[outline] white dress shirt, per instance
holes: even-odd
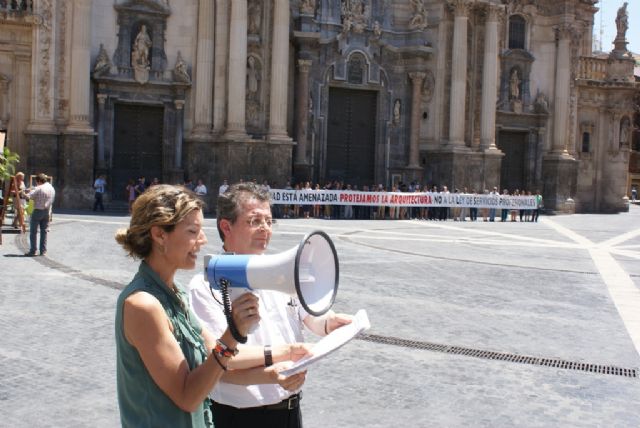
[[[302,321],[308,314],[296,299],[284,293],[268,290],[257,290],[253,292],[259,297],[259,309],[261,320],[255,330],[248,334],[248,339],[246,345],[276,345],[287,344],[304,341],[302,333],[303,325]],[[293,394],[276,384],[246,385],[234,385],[220,380],[210,395],[213,400],[219,403],[239,408],[256,407],[278,403]],[[220,337],[227,327],[220,291],[214,290],[215,300],[212,294],[209,284],[202,273],[196,275],[190,282],[188,286],[191,308],[201,321],[202,325],[211,331],[214,336]]]

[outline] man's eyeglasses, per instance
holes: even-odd
[[[274,226],[276,222],[274,219],[270,218],[253,217],[246,220],[247,223],[251,228],[256,229],[263,226],[263,224],[265,228],[270,229]]]

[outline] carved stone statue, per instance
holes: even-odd
[[[143,24],[134,41],[131,54],[131,64],[134,71],[134,79],[141,84],[148,82],[150,65],[149,56],[149,51],[152,45],[151,39],[148,34],[146,29],[146,25]]]
[[[428,14],[426,9],[424,5],[424,0],[411,0],[411,4],[413,8],[413,15],[410,20],[409,27],[412,29],[424,30],[427,26],[427,20]]]
[[[262,0],[256,1],[254,0],[249,3],[248,10],[248,34],[260,34],[262,8],[261,6]]]
[[[176,64],[173,70],[173,76],[175,81],[185,83],[191,83],[191,79],[187,69],[187,65],[183,59],[179,50],[178,53]]]
[[[315,11],[315,0],[302,0],[300,6],[300,12],[301,14],[310,15],[314,15]]]
[[[534,112],[538,114],[548,114],[549,112],[549,108],[548,101],[544,94],[542,92],[538,92],[538,93],[534,102]]]
[[[620,146],[621,148],[630,146],[629,145],[630,125],[629,117],[625,117],[621,120],[620,127]]]
[[[616,19],[617,35],[616,39],[626,40],[626,33],[628,29],[628,18],[627,7],[628,3],[626,2],[618,9]]]
[[[510,76],[509,87],[509,91],[510,99],[516,100],[520,100],[520,85],[521,81],[519,77],[518,70],[515,68],[513,68]]]
[[[394,103],[393,114],[393,122],[396,126],[400,123],[401,115],[401,101],[400,99],[396,99]]]
[[[382,34],[382,30],[380,22],[376,20],[373,24],[372,30],[373,32],[373,38],[377,40],[378,38],[379,40]]]
[[[249,56],[247,60],[247,97],[250,99],[258,99],[259,89],[259,84],[261,79],[260,72],[258,64],[256,64],[256,60],[253,56]]]
[[[103,45],[104,44],[100,44],[100,48],[93,70],[93,76],[96,77],[101,76],[108,73],[112,65],[108,55]]]

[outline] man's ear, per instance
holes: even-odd
[[[220,229],[222,232],[225,238],[227,238],[231,233],[231,227],[232,223],[227,219],[221,219],[219,225]]]

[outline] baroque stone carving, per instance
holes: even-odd
[[[427,23],[428,13],[424,4],[424,0],[411,0],[411,4],[413,9],[413,15],[409,22],[409,28],[419,30],[423,30],[427,27]]]
[[[513,68],[510,74],[509,89],[509,93],[510,99],[515,100],[520,100],[520,86],[521,80],[517,68]]]
[[[392,121],[394,125],[399,125],[401,118],[401,101],[400,99],[396,99],[394,103]]]
[[[101,42],[100,48],[95,64],[93,68],[93,76],[98,77],[109,73],[110,69],[112,65],[108,55],[105,49],[103,44]]]
[[[352,30],[355,33],[362,33],[366,27],[367,28],[370,16],[370,9],[367,0],[342,0],[341,6],[341,10],[343,29],[343,33],[347,33]]]
[[[178,52],[176,64],[173,70],[173,77],[175,81],[183,83],[191,83],[191,79],[187,69],[187,64],[183,59],[179,50]]]
[[[422,102],[426,104],[430,102],[433,96],[435,85],[435,79],[433,74],[430,70],[426,70],[424,80],[422,86]]]
[[[40,65],[40,71],[38,79],[39,93],[38,112],[43,116],[48,116],[51,112],[51,100],[49,95],[51,84],[51,73],[49,69],[50,57],[51,53],[52,33],[51,22],[52,24],[52,4],[51,0],[42,0],[40,4],[40,13],[39,30],[41,37],[41,42],[39,47]]]

